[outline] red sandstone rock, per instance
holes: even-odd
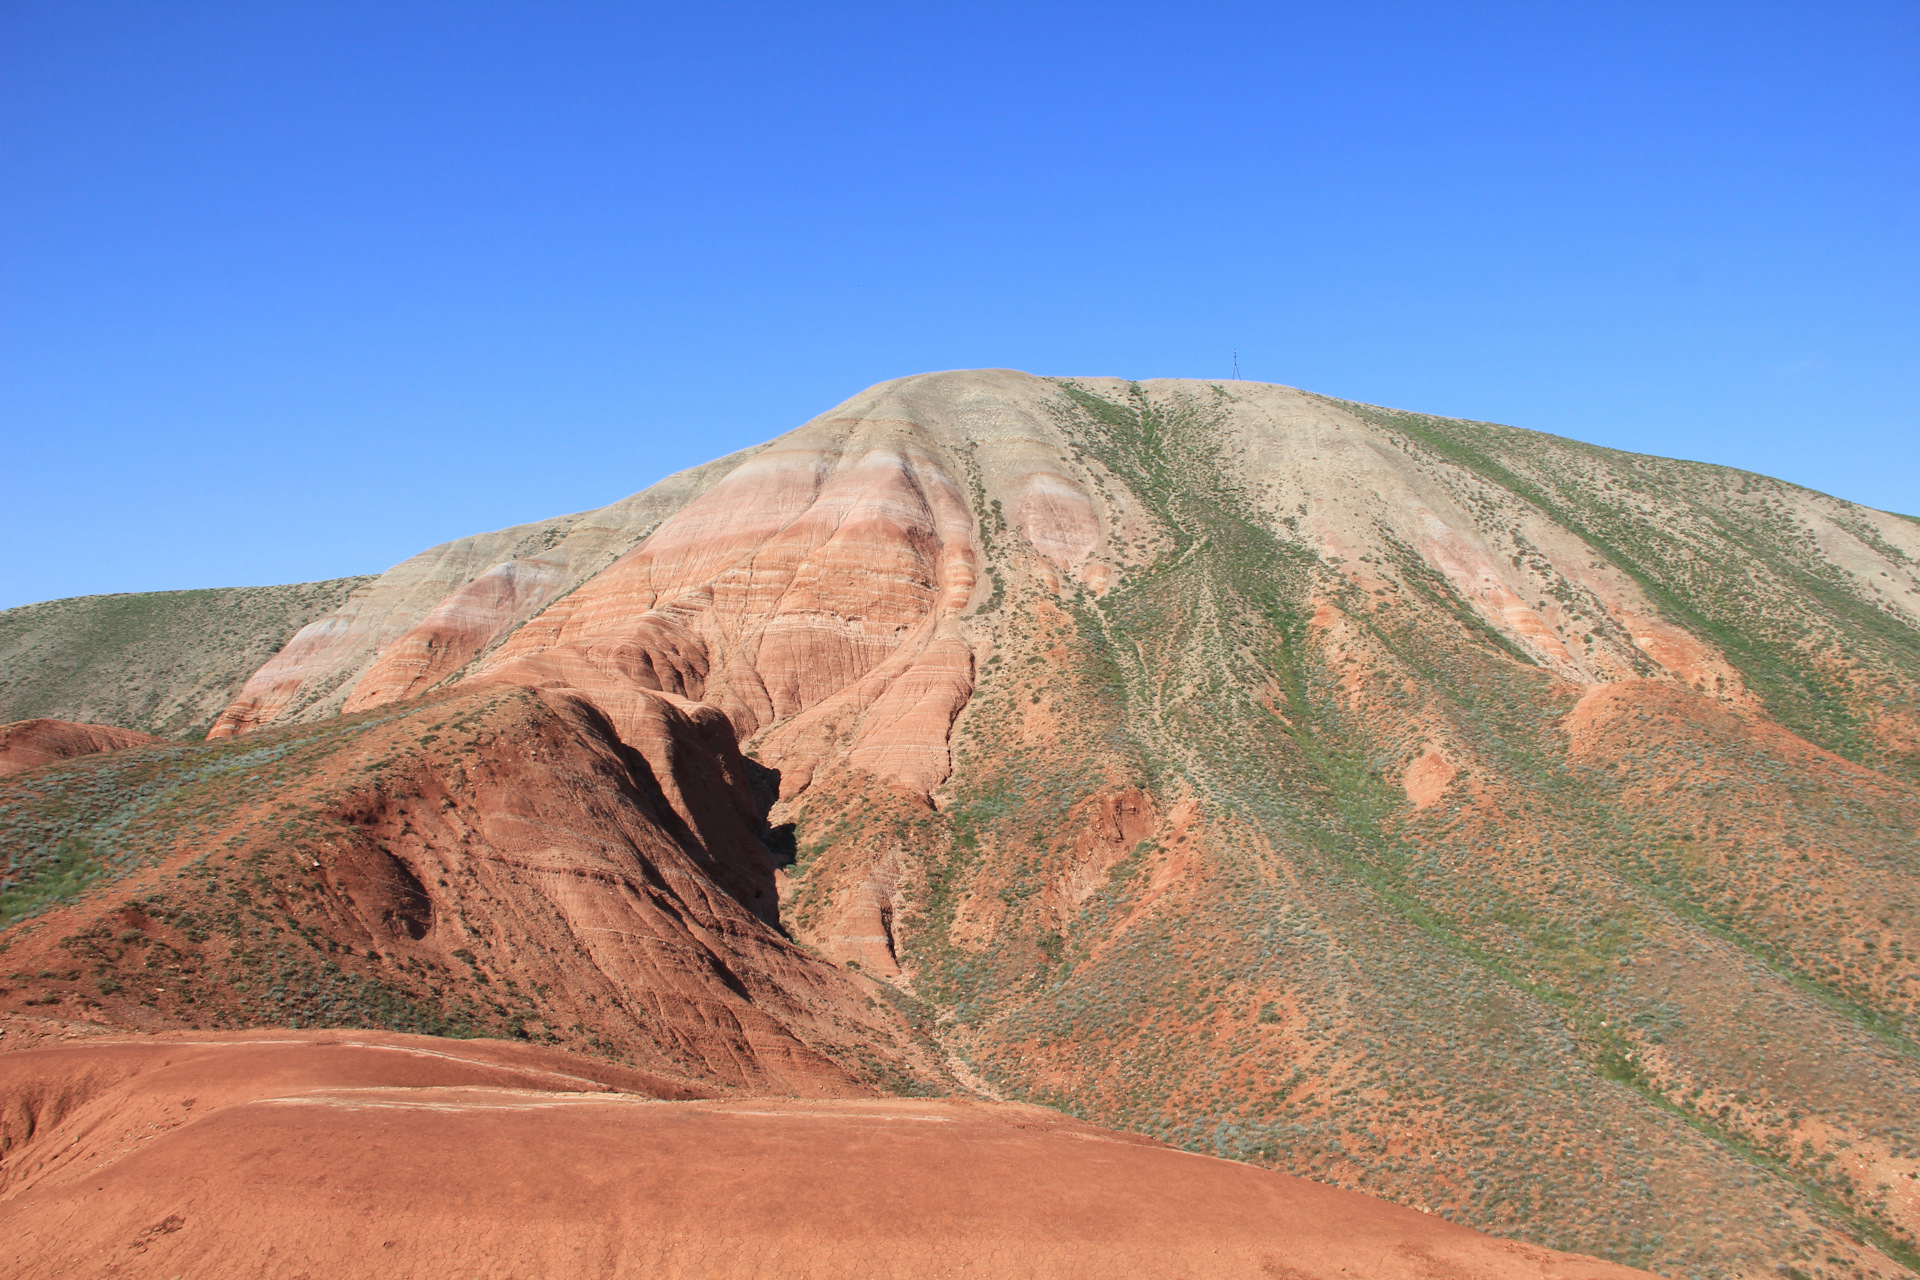
[[[307,625],[251,677],[211,730],[214,739],[247,732],[269,723],[323,718],[338,713],[351,695],[355,710],[421,693],[521,624],[544,604],[608,564],[671,513],[735,467],[750,451],[674,475],[642,492],[598,510],[458,539],[415,555],[352,594],[341,607]]]
[[[1160,819],[1151,796],[1135,787],[1096,796],[1082,803],[1072,817],[1072,826],[1080,827],[1062,865],[1052,876],[1043,895],[1043,911],[1050,924],[1057,929],[1070,920],[1104,883],[1114,867],[1155,831]]]
[[[350,713],[417,695],[456,672],[537,603],[549,599],[566,575],[560,566],[539,557],[500,563],[461,587],[427,613],[421,622],[384,651],[358,682],[342,708]]]
[[[973,592],[976,560],[971,515],[954,479],[926,434],[901,421],[824,422],[781,439],[668,520],[641,546],[515,633],[474,678],[573,691],[603,710],[626,739],[652,690],[703,701],[723,711],[742,740],[769,730],[755,745],[761,758],[782,771],[782,794],[800,790],[822,762],[843,753],[856,765],[924,792],[948,775],[947,731],[972,688],[972,651],[955,631],[955,619]]]
[[[962,477],[970,474],[1056,588],[1073,577],[1104,590],[1114,571],[1091,557],[1108,534],[1108,515],[1062,457],[1071,450],[1049,415],[1050,383],[998,371],[882,384],[746,458],[727,459],[618,503],[665,517],[647,539],[609,567],[575,550],[562,568],[555,565],[578,535],[569,532],[556,548],[481,569],[480,554],[543,544],[527,530],[511,530],[436,548],[393,570],[335,614],[308,627],[254,677],[213,731],[217,738],[281,719],[384,706],[458,676],[573,691],[602,709],[622,731],[637,691],[661,691],[719,706],[757,756],[781,771],[781,794],[796,795],[822,766],[845,763],[926,795],[951,772],[947,734],[973,688],[973,649],[957,622],[974,598],[981,548]]]
[[[903,1061],[904,1026],[869,998],[862,982],[796,946],[777,931],[773,867],[757,834],[758,814],[729,724],[717,710],[663,693],[635,692],[622,743],[602,713],[569,694],[478,686],[427,699],[346,735],[320,735],[328,754],[305,756],[300,778],[212,818],[200,839],[236,853],[215,869],[293,929],[303,964],[338,966],[349,985],[374,984],[425,1007],[503,1010],[492,1026],[509,1029],[509,1003],[524,1009],[528,1034],[596,1044],[644,1067],[725,1085],[812,1095],[870,1093],[852,1062],[887,1060],[908,1078],[932,1073]],[[262,975],[250,971],[206,905],[222,896],[181,873],[203,847],[193,842],[99,894],[47,912],[33,932],[11,938],[0,1009],[65,1007],[120,1026],[259,1025]],[[258,836],[267,815],[322,833],[296,848]]]
[[[104,725],[82,724],[50,719],[32,719],[0,725],[0,775],[10,774],[65,758],[158,743],[161,739],[141,732]]]
[[[241,1037],[176,1035],[132,1042],[98,1042],[0,1055],[0,1266],[15,1277],[275,1277],[318,1276],[761,1277],[838,1280],[928,1276],[1282,1278],[1289,1280],[1627,1280],[1647,1273],[1490,1237],[1384,1201],[1099,1129],[1040,1108],[959,1100],[702,1098],[684,1085],[557,1053],[507,1045],[361,1033],[262,1033]]]

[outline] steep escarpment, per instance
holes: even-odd
[[[863,984],[793,945],[774,928],[774,879],[744,763],[719,712],[660,693],[632,747],[620,741],[600,713],[573,697],[493,686],[408,704],[383,716],[348,718],[222,743],[72,760],[0,782],[0,830],[8,850],[6,968],[0,1007],[80,1015],[129,1027],[374,1026],[462,1035],[485,1033],[601,1051],[640,1066],[727,1085],[804,1093],[862,1093],[877,1079],[938,1081],[940,1072],[888,1006],[875,1004]],[[45,890],[59,876],[94,890],[72,905],[54,905]]]
[[[1682,1275],[1903,1275],[1920,1263],[1920,1056],[1911,1020],[1920,979],[1920,805],[1913,728],[1920,701],[1920,525],[1761,477],[1250,384],[1059,379],[985,370],[882,383],[769,444],[589,516],[448,544],[373,582],[257,671],[200,757],[139,752],[45,767],[1,816],[34,852],[10,870],[19,1007],[248,1026],[305,1019],[528,1036],[735,1088],[979,1088],[1184,1147],[1374,1193],[1500,1234]],[[166,851],[149,854],[139,808],[74,820],[71,797],[145,796],[168,761],[184,761]],[[309,788],[247,753],[326,741],[328,784]],[[273,858],[300,855],[326,880],[274,880]],[[173,867],[133,897],[86,886]],[[348,988],[306,976],[321,951]],[[247,816],[214,817],[216,797],[241,797]],[[216,914],[177,896],[203,882]],[[232,943],[192,951],[217,923]]]

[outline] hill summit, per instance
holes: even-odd
[[[717,1088],[805,1095],[960,1094],[1044,1104],[1091,1123],[1381,1196],[1497,1234],[1679,1275],[1904,1275],[1920,1262],[1920,625],[1920,524],[1756,475],[1243,382],[1053,378],[996,370],[921,375],[875,386],[795,430],[602,509],[433,547],[380,576],[233,600],[285,643],[242,679],[210,627],[167,631],[166,722],[122,716],[121,729],[178,733],[183,709],[225,701],[206,736],[44,764],[0,779],[9,1008],[137,1028],[354,1027],[523,1038]],[[99,605],[0,613],[0,717],[99,720],[111,672],[45,635]],[[65,705],[20,701],[56,651]]]

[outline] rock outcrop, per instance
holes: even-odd
[[[15,773],[55,761],[90,754],[152,744],[162,740],[141,732],[104,725],[82,724],[50,719],[32,719],[0,725],[0,775]]]
[[[823,761],[837,756],[925,793],[947,776],[946,734],[972,686],[972,653],[954,625],[975,590],[976,564],[971,517],[959,484],[926,435],[905,422],[841,419],[802,430],[759,454],[668,520],[634,551],[517,632],[472,678],[575,691],[607,713],[623,734],[654,689],[702,701],[725,712],[741,740],[755,738],[759,758],[781,771],[784,794],[801,790]]]
[[[381,706],[457,677],[579,691],[621,726],[639,691],[666,691],[719,706],[757,756],[780,771],[781,794],[796,795],[824,764],[844,764],[927,795],[950,772],[946,736],[972,685],[973,651],[954,624],[975,599],[981,550],[995,535],[976,531],[969,485],[997,526],[1033,543],[1054,583],[1080,575],[1104,585],[1112,570],[1088,559],[1106,531],[1096,495],[1061,462],[1069,447],[1052,420],[1057,392],[1025,374],[994,372],[882,384],[760,450],[676,477],[584,521],[595,536],[534,526],[439,547],[397,568],[298,636],[248,684],[213,732],[226,737],[271,722]],[[607,566],[603,553],[643,526],[653,532]],[[559,537],[553,552],[526,553]]]
[[[128,783],[94,765],[78,791],[39,771],[31,790],[0,794],[28,856],[9,875],[32,876],[31,848],[56,857],[76,817],[92,816],[79,839],[112,849],[131,869],[111,892],[53,910],[10,944],[0,1009],[72,1007],[124,1027],[378,1025],[507,1036],[614,1052],[644,1068],[719,1085],[814,1095],[870,1092],[875,1069],[904,1081],[943,1078],[895,1015],[872,1001],[864,982],[814,957],[778,932],[774,868],[760,837],[759,806],[727,721],[717,710],[660,692],[637,695],[624,742],[598,710],[570,694],[486,685],[416,700],[389,715],[284,729],[238,759],[229,743],[177,748],[138,777],[147,807],[124,809]],[[196,804],[197,832],[183,833],[169,815],[209,775],[225,783]],[[83,807],[57,808],[62,793]]]
[[[1734,701],[1750,697],[1740,672],[1710,638],[1678,621],[1612,549],[1537,499],[1539,483],[1564,483],[1568,464],[1603,492],[1628,492],[1646,480],[1590,451],[1523,477],[1534,455],[1514,455],[1485,475],[1424,449],[1419,418],[1267,385],[1039,379],[1007,370],[928,375],[879,385],[766,446],[672,478],[605,510],[453,542],[404,562],[307,627],[254,676],[212,730],[223,737],[267,723],[377,707],[463,677],[579,690],[619,723],[629,690],[657,689],[713,703],[781,774],[782,795],[797,795],[822,766],[843,763],[928,794],[948,775],[946,732],[972,689],[976,644],[952,624],[979,600],[984,560],[1005,553],[1002,574],[1030,574],[1054,593],[1082,586],[1096,593],[1174,550],[1156,493],[1136,491],[1066,426],[1088,403],[1137,417],[1121,447],[1151,464],[1174,417],[1206,417],[1212,466],[1256,518],[1337,570],[1349,591],[1398,599],[1436,584],[1516,651],[1576,682],[1610,681],[1659,674]],[[1909,622],[1920,618],[1920,583],[1901,558],[1920,552],[1920,535],[1903,523],[1801,490],[1777,489],[1782,501],[1747,504],[1793,522],[1850,584]],[[1705,496],[1691,475],[1687,496],[1653,487],[1641,504],[1649,518],[1688,522],[1686,498]],[[1882,717],[1889,742],[1914,736],[1898,713]]]
[[[210,737],[232,736],[270,722],[312,720],[338,713],[351,698],[356,709],[425,691],[511,631],[544,604],[600,570],[671,513],[752,454],[751,450],[677,474],[641,493],[599,510],[464,538],[422,552],[355,590],[341,606],[308,624],[250,678],[212,728]]]

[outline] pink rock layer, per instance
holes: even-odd
[[[822,763],[844,752],[846,762],[925,794],[950,772],[947,732],[973,687],[972,654],[954,624],[975,588],[973,521],[958,487],[920,431],[907,422],[822,422],[782,439],[670,518],[644,543],[516,632],[472,679],[575,692],[606,713],[624,738],[637,731],[651,692],[665,692],[720,708],[742,741],[771,729],[754,744],[759,758],[782,771],[781,794],[797,793]],[[450,620],[428,635],[426,624],[405,642],[420,651],[460,643]]]

